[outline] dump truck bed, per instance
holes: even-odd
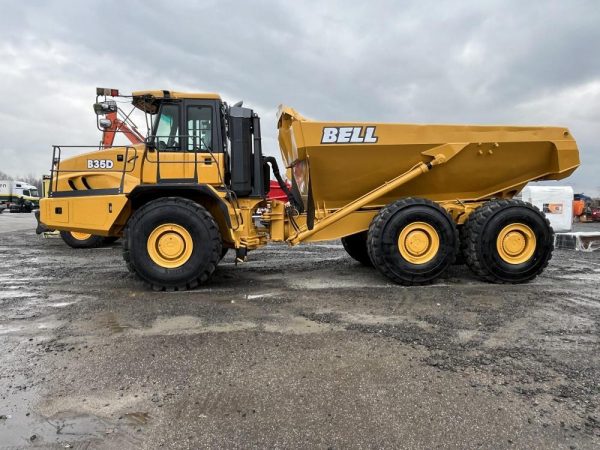
[[[416,196],[438,201],[476,201],[494,197],[509,198],[518,193],[529,181],[562,179],[570,175],[579,165],[578,148],[568,129],[561,127],[525,126],[427,125],[376,123],[323,122],[306,119],[290,107],[281,106],[279,114],[279,140],[282,156],[287,166],[292,168],[293,175],[303,196],[308,196],[309,184],[315,203],[326,208],[339,208],[410,169],[419,162],[428,162],[421,153],[447,143],[461,144],[462,148],[452,160],[378,199],[373,206],[381,206],[399,198]]]

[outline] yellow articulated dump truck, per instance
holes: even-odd
[[[348,254],[360,262],[373,267],[394,282],[405,285],[419,285],[433,282],[459,257],[483,280],[500,283],[522,283],[533,279],[545,269],[553,251],[553,232],[545,216],[535,206],[511,199],[530,181],[563,179],[579,166],[578,148],[568,129],[560,127],[516,126],[434,125],[323,122],[306,119],[290,107],[280,106],[277,121],[281,153],[292,187],[283,181],[275,158],[262,155],[260,119],[257,114],[240,103],[229,106],[216,94],[163,91],[140,91],[126,97],[113,89],[98,89],[94,109],[100,116],[114,108],[115,97],[129,98],[134,106],[146,114],[149,131],[145,143],[80,153],[70,158],[61,157],[66,146],[54,146],[49,195],[41,201],[41,222],[52,229],[123,238],[123,255],[130,271],[156,290],[178,290],[194,288],[208,281],[226,250],[233,249],[239,262],[246,260],[248,252],[274,241],[295,244],[340,239]],[[271,173],[279,181],[288,201],[268,199]]]

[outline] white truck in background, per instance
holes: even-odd
[[[573,216],[573,206],[574,192],[572,186],[550,186],[528,185],[521,191],[521,197],[523,201],[530,203],[539,208],[545,215],[548,219],[554,231],[558,233],[570,232],[572,228]]]
[[[0,180],[0,213],[5,209],[8,209],[12,212],[30,212],[39,207],[39,195],[37,187],[34,186],[22,181],[14,180]]]

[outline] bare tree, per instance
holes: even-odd
[[[32,174],[29,174],[21,180],[36,187],[41,194],[42,190],[43,183],[41,178],[37,177]]]
[[[42,192],[42,186],[43,184],[42,179],[32,174],[28,174],[27,176],[18,178],[17,179],[26,183],[30,184],[34,186],[38,189],[38,192]],[[11,176],[4,172],[0,170],[0,179],[5,180],[15,180],[15,177]]]

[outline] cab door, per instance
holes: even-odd
[[[222,184],[224,173],[224,162],[220,138],[218,134],[216,102],[208,100],[174,100],[163,102],[155,121],[153,141],[154,151],[148,152],[144,166],[144,183],[189,183]],[[219,144],[215,150],[215,143]]]
[[[185,126],[185,152],[190,160],[194,159],[198,182],[219,185],[224,184],[224,156],[222,142],[222,137],[219,132],[221,128],[219,118],[219,103],[213,100],[186,100],[184,104]],[[190,166],[190,170],[194,171],[194,166]]]

